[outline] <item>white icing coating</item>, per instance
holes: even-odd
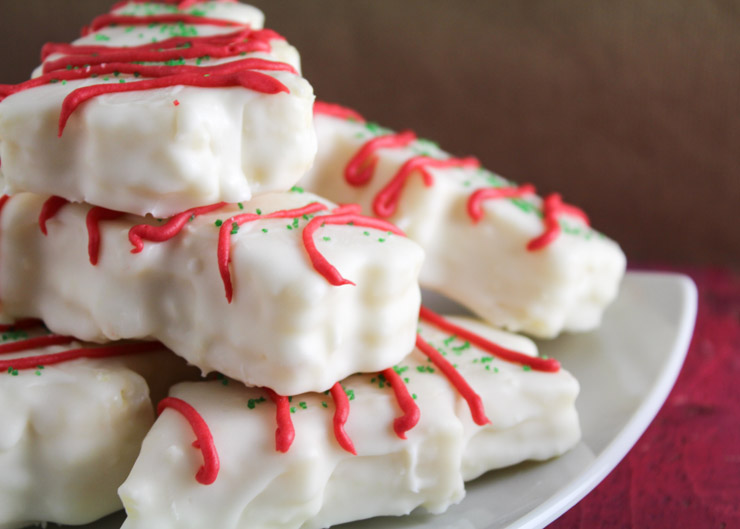
[[[438,371],[428,372],[429,363],[418,349],[396,366],[420,409],[420,422],[401,439],[392,430],[393,419],[401,414],[392,389],[374,374],[354,375],[342,383],[351,399],[346,430],[358,452],[356,456],[341,449],[334,436],[332,423],[335,407],[331,396],[310,393],[292,398],[295,439],[287,453],[275,452],[276,408],[262,390],[245,388],[238,384],[201,383],[176,385],[170,394],[194,406],[210,427],[221,464],[215,483],[205,486],[197,483],[194,476],[204,461],[200,452],[191,445],[195,435],[186,421],[177,411],[165,410],[144,441],[141,455],[119,493],[129,516],[122,529],[184,529],[210,527],[237,529],[268,527],[275,529],[314,529],[379,515],[403,515],[419,506],[437,514],[464,497],[463,482],[489,470],[529,459],[546,459],[563,453],[578,441],[580,432],[574,404],[579,384],[564,370],[554,374],[522,370],[521,366],[493,359],[485,352],[448,339],[447,335],[422,323],[421,335],[447,352],[447,356],[482,398],[491,424],[480,426],[473,423],[466,403]],[[532,341],[464,321],[502,345],[528,353],[537,351]]]
[[[178,236],[165,243],[147,243],[142,253],[130,254],[129,229],[143,219],[129,216],[100,223],[101,237],[100,262],[93,267],[88,260],[87,205],[68,204],[47,224],[49,236],[42,235],[36,222],[45,197],[31,194],[14,195],[5,206],[0,225],[0,288],[4,312],[15,317],[41,317],[53,331],[96,342],[126,338],[158,339],[205,372],[218,371],[251,385],[271,387],[281,394],[322,391],[352,373],[382,370],[403,358],[413,346],[420,299],[418,276],[424,252],[409,239],[358,226],[324,226],[313,237],[320,252],[354,285],[333,286],[314,269],[301,240],[306,219],[261,220],[244,224],[232,238],[231,275],[234,287],[233,304],[227,302],[217,264],[218,219],[225,220],[237,213],[298,208],[321,199],[308,193],[288,192],[262,195],[239,207],[234,205],[190,221]]]
[[[317,148],[312,122],[313,89],[304,78],[288,72],[262,71],[284,83],[290,93],[266,94],[240,87],[208,88],[177,86],[139,92],[107,94],[84,102],[71,116],[61,138],[57,134],[62,101],[73,89],[90,85],[141,81],[147,79],[123,74],[54,83],[18,92],[0,101],[0,188],[10,194],[25,191],[54,194],[79,202],[85,202],[135,214],[170,215],[189,208],[222,201],[239,202],[265,192],[289,189],[310,166]],[[161,25],[151,28],[108,27],[79,40],[77,44],[126,46],[182,34],[212,35],[235,32],[235,27]],[[235,3],[206,3],[193,7],[213,16],[262,26],[262,14],[254,8]],[[298,52],[283,40],[272,39],[272,52],[253,53],[228,59],[187,60],[208,67],[234,59],[257,58],[285,62],[300,69]],[[61,54],[52,54],[47,60],[58,59]],[[138,10],[150,9],[139,3]]]
[[[36,369],[19,370],[15,376],[7,372],[0,373],[0,518],[0,529],[13,529],[44,521],[76,525],[90,522],[122,508],[116,491],[129,472],[139,452],[141,442],[155,419],[149,390],[155,399],[163,397],[172,383],[194,377],[192,370],[186,368],[182,360],[167,351],[102,359],[82,359]],[[55,346],[0,356],[1,360],[54,353],[80,347],[80,342],[64,346]],[[14,333],[3,333],[7,339],[3,343],[13,341]]]
[[[466,210],[467,199],[478,188],[504,185],[505,180],[485,170],[453,168],[428,170],[434,177],[434,184],[426,188],[418,171],[411,174],[403,190],[396,213],[388,219],[402,229],[425,249],[427,256],[420,278],[422,286],[438,291],[463,304],[494,325],[542,337],[553,337],[563,331],[586,331],[598,326],[604,309],[615,297],[627,261],[617,244],[589,228],[576,218],[563,216],[561,222],[566,228],[554,243],[537,252],[526,251],[527,243],[544,232],[543,222],[537,211],[541,206],[541,199],[531,196],[520,202],[520,207],[508,199],[486,201],[483,205],[484,216],[478,224],[473,223]],[[299,184],[336,202],[355,202],[361,204],[366,214],[371,214],[373,198],[411,156],[426,155],[445,160],[451,156],[429,141],[416,141],[407,148],[382,149],[377,154],[379,161],[372,180],[365,186],[351,187],[344,178],[344,168],[366,141],[389,130],[324,115],[316,114],[315,122],[320,149],[313,167]]]

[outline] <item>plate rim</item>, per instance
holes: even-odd
[[[677,329],[671,350],[667,356],[660,372],[646,396],[624,426],[595,459],[591,464],[552,496],[515,521],[505,527],[507,529],[541,529],[558,518],[582,499],[598,485],[623,459],[647,429],[664,404],[677,379],[688,351],[694,331],[698,307],[698,291],[695,283],[688,275],[676,272],[638,271],[629,270],[626,276],[654,281],[670,281],[674,283],[682,298]]]

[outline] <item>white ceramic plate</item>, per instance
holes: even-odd
[[[341,529],[531,529],[544,527],[586,495],[617,465],[645,430],[662,405],[674,383],[685,357],[693,331],[697,305],[696,287],[689,278],[675,274],[632,272],[626,276],[618,298],[605,315],[603,325],[595,332],[579,335],[570,335],[539,343],[541,352],[556,358],[579,379],[582,388],[577,404],[582,423],[583,439],[574,449],[562,457],[543,463],[525,463],[509,469],[490,473],[469,484],[465,500],[442,515],[434,516],[416,513],[406,517],[386,517],[342,525]],[[117,514],[81,529],[119,529],[124,516]],[[430,300],[425,297],[426,303],[441,311],[452,307],[440,298]]]

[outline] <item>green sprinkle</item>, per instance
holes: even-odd
[[[499,370],[496,366],[494,369],[494,373],[498,373],[499,371]]]
[[[286,225],[286,227],[288,230],[292,230],[293,229],[291,225]]]
[[[68,84],[67,83],[67,82],[66,80],[62,80],[61,84],[64,85]]]
[[[408,384],[410,380],[409,378],[404,378],[404,380],[403,378],[404,382]]]
[[[321,402],[322,406],[322,407],[327,408],[328,408],[328,404],[324,401]]]
[[[294,396],[289,396],[288,399],[289,402],[292,403],[293,397]]]
[[[459,354],[463,351],[471,347],[471,344],[467,341],[462,344],[462,345],[454,347],[452,347],[452,350]]]
[[[380,238],[379,237],[378,242],[382,243],[386,241],[386,239],[384,238]]]
[[[296,413],[296,408],[294,407],[290,407],[290,413],[292,414]]]
[[[365,231],[362,233],[366,236],[368,236],[371,234],[367,231]]]
[[[299,402],[299,407],[305,410],[306,408],[307,410],[307,403],[303,401]]]
[[[522,367],[523,371],[527,372],[532,370],[531,366],[525,365],[523,366]]]
[[[96,34],[95,36],[95,40],[98,41],[109,41],[110,39],[111,38],[107,36],[102,34]]]
[[[452,342],[457,338],[456,335],[451,335],[443,341],[443,342],[445,346],[449,346],[451,342]]]
[[[429,366],[417,366],[416,368],[418,372],[423,373],[434,373],[435,369],[433,367]]]
[[[268,233],[268,229],[264,228],[262,230],[263,233]]]
[[[239,226],[236,222],[232,222],[232,227],[231,234],[233,235],[237,233],[238,233],[239,227]]]
[[[189,217],[189,222],[192,222],[195,218],[195,214],[191,214],[190,219]]]
[[[400,375],[401,374],[402,374],[410,368],[407,366],[394,366],[393,368],[396,373]]]
[[[239,209],[242,210],[244,209],[243,203],[239,202],[238,205]]]
[[[259,208],[256,209],[256,214],[258,215],[262,215],[262,210]]]
[[[486,357],[482,357],[480,360],[481,363],[489,363],[493,361],[493,357],[488,356]]]
[[[417,395],[414,393],[413,392],[412,397],[415,401],[417,399]]]
[[[293,192],[300,193],[304,193],[304,189],[301,187],[297,186],[293,186],[290,191]]]
[[[326,236],[324,236],[323,239],[324,241],[328,241],[327,242],[331,240],[331,238]]]
[[[221,227],[223,223],[223,221],[219,219],[215,221],[215,226],[217,227]]]
[[[126,81],[125,79],[121,79],[120,78],[119,83],[125,83]]]
[[[298,229],[299,225],[299,221],[298,218],[295,218],[293,221],[292,225],[294,229]]]

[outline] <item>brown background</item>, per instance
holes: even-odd
[[[367,117],[393,128],[411,128],[457,155],[477,155],[486,166],[514,180],[534,182],[541,192],[561,191],[566,201],[582,206],[589,213],[595,226],[621,242],[633,263],[740,265],[740,0],[565,0],[561,1],[497,0],[254,0],[267,14],[267,25],[285,35],[302,53],[304,72],[321,99],[353,106]],[[96,0],[0,0],[0,82],[21,82],[38,62],[38,51],[45,40],[72,40],[82,25],[108,8],[111,2]]]

